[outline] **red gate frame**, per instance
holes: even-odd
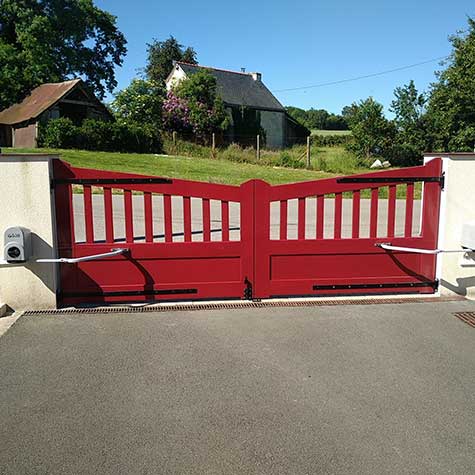
[[[436,287],[436,256],[385,251],[374,244],[391,241],[392,245],[435,249],[437,245],[441,184],[441,159],[435,159],[422,166],[299,183],[272,186],[261,180],[251,180],[239,186],[234,186],[77,168],[59,160],[54,161],[54,180],[58,249],[60,257],[80,257],[109,251],[114,244],[111,188],[123,189],[126,226],[126,243],[120,246],[130,249],[126,255],[72,265],[60,264],[59,305],[97,304],[129,301],[264,298],[287,296],[303,296],[408,292],[433,293]],[[72,184],[84,185],[86,243],[75,243],[72,198]],[[103,187],[104,193],[106,243],[94,242],[92,199],[92,186]],[[153,242],[151,193],[165,195],[165,242]],[[132,193],[136,191],[143,193],[145,216],[145,243],[133,242]],[[170,195],[183,197],[184,242],[172,242]],[[394,237],[396,185],[407,184],[405,228],[404,237]],[[378,189],[389,186],[388,207],[388,238],[377,237]],[[204,242],[192,242],[190,197],[202,198]],[[359,238],[360,192],[371,187],[370,238]],[[221,201],[223,241],[210,241],[209,204],[210,199]],[[421,236],[411,234],[415,182],[424,182]],[[353,195],[352,238],[341,238],[342,210],[342,195],[349,192]],[[334,237],[330,239],[323,237],[324,196],[334,195],[335,210]],[[305,239],[305,200],[309,197],[316,197],[316,239]],[[298,240],[287,239],[287,202],[291,199],[298,199]],[[240,241],[229,241],[229,202],[238,202],[240,206]],[[270,202],[280,202],[280,239],[272,240],[270,236]]]
[[[385,242],[398,246],[433,249],[437,248],[441,188],[443,184],[442,159],[434,159],[425,165],[407,168],[299,183],[271,186],[261,181],[255,181],[255,193],[258,197],[255,210],[256,227],[255,240],[255,280],[254,293],[260,298],[349,294],[361,294],[406,292],[433,293],[437,287],[436,274],[436,256],[428,255],[386,251],[374,245]],[[286,214],[288,199],[299,199],[298,240],[289,240],[284,237],[286,221],[281,219],[280,240],[270,240],[270,202],[280,202],[281,214]],[[404,237],[394,237],[396,198],[396,185],[407,184],[405,227]],[[370,238],[359,238],[360,190],[371,188],[370,227]],[[412,237],[414,182],[424,182],[421,236]],[[378,209],[378,194],[381,187],[389,187],[388,206],[388,237],[377,237]],[[342,194],[346,192],[353,192],[352,239],[341,238],[342,210]],[[334,238],[323,239],[324,195],[335,194],[335,207]],[[316,239],[305,239],[305,197],[316,197],[317,211],[316,228]]]

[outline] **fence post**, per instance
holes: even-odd
[[[212,136],[212,150],[211,154],[212,158],[216,158],[215,148],[216,148],[215,134],[213,131]]]
[[[311,167],[311,163],[310,144],[310,136],[307,136],[307,140],[306,157],[306,165],[307,169],[310,169]]]
[[[257,135],[256,150],[256,156],[258,161],[260,161],[260,135]]]
[[[176,147],[176,131],[173,131],[172,134],[173,145]]]

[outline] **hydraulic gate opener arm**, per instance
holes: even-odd
[[[96,260],[119,255],[124,254],[130,250],[126,248],[114,248],[110,252],[92,255],[75,258],[68,258],[46,259],[37,259],[36,262],[41,263],[61,263],[72,264],[89,261]]]
[[[473,252],[473,250],[469,249],[450,250],[438,249],[425,249],[408,247],[394,246],[389,243],[376,243],[375,246],[390,251],[397,251],[414,253],[425,254],[453,253],[462,253]]]

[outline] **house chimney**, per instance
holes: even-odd
[[[246,68],[245,67],[241,67],[241,72],[244,73],[246,72]]]
[[[251,73],[252,76],[255,81],[259,81],[260,82],[262,78],[262,74],[258,72],[253,72],[255,73]]]

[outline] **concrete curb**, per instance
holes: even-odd
[[[7,317],[4,317],[0,318],[0,338],[6,333],[23,314],[23,312],[16,312],[12,315]]]
[[[444,297],[433,295],[425,295],[416,294],[403,296],[375,296],[371,297],[365,296],[321,298],[270,299],[253,301],[249,300],[201,301],[166,302],[156,303],[144,303],[124,305],[122,304],[92,307],[70,307],[59,309],[27,310],[22,313],[26,316],[45,315],[62,315],[114,313],[170,312],[175,311],[214,310],[252,308],[291,307],[312,307],[346,305],[398,304],[411,303],[419,303],[453,301],[461,301],[466,300],[463,296]]]

